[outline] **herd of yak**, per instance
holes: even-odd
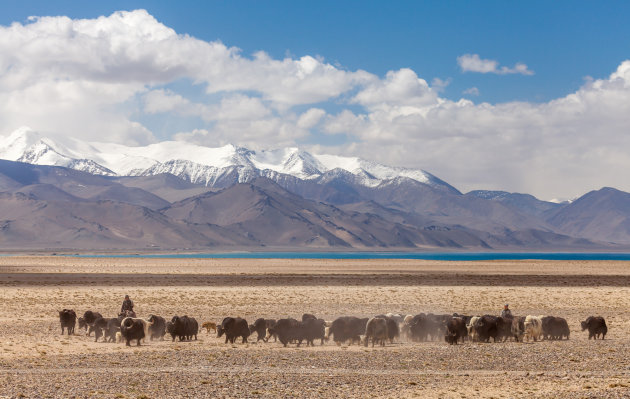
[[[336,345],[358,343],[367,346],[369,342],[383,346],[399,338],[410,341],[425,341],[443,339],[451,345],[468,340],[479,342],[502,341],[512,338],[516,341],[549,339],[554,340],[569,339],[570,332],[568,324],[564,318],[552,316],[503,317],[489,315],[479,316],[423,314],[403,316],[389,313],[369,318],[361,318],[349,316],[339,317],[330,323],[311,314],[303,314],[301,321],[291,318],[277,320],[260,318],[250,325],[245,319],[238,317],[227,317],[219,324],[207,321],[201,325],[209,333],[211,329],[216,331],[218,337],[225,335],[225,342],[233,343],[240,337],[245,344],[251,335],[257,334],[256,341],[267,342],[272,337],[286,346],[290,343],[296,343],[299,347],[305,340],[307,346],[313,346],[316,339],[322,344],[332,338]],[[68,335],[73,334],[78,319],[79,328],[87,331],[88,337],[93,331],[97,342],[101,337],[108,342],[126,342],[127,347],[134,339],[139,346],[143,339],[163,339],[168,332],[174,342],[177,337],[181,341],[196,339],[199,328],[196,318],[185,316],[174,316],[168,323],[162,316],[150,315],[147,319],[137,318],[134,312],[121,313],[117,318],[104,318],[99,312],[87,311],[79,319],[73,309],[63,309],[59,314],[62,335],[67,329]],[[600,316],[591,316],[581,323],[582,331],[588,330],[590,339],[604,338],[608,330],[605,320]]]

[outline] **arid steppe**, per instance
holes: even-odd
[[[518,397],[630,397],[630,264],[626,262],[574,261],[513,261],[445,262],[408,260],[163,259],[117,258],[83,258],[56,256],[0,256],[0,397],[188,398],[199,397],[434,397],[455,398],[478,397]],[[116,316],[125,293],[134,300],[139,317],[155,314],[168,318],[186,314],[200,321],[219,321],[226,316],[241,316],[252,322],[257,318],[299,317],[307,312],[330,321],[341,315],[368,316],[389,312],[405,314],[432,313],[498,314],[506,301],[516,315],[553,315],[567,318],[572,333],[569,341],[446,344],[443,340],[419,343],[398,341],[383,348],[349,346],[284,347],[279,343],[228,344],[203,330],[196,342],[151,341],[140,347],[98,342],[78,328],[73,336],[61,335],[57,311],[71,307],[79,315],[90,309],[109,317]],[[589,341],[578,323],[590,315],[601,315],[607,319],[609,332],[605,340]]]

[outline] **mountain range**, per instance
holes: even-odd
[[[108,143],[88,143],[73,139],[54,140],[22,127],[0,141],[0,248],[22,250],[187,250],[287,248],[393,250],[623,250],[630,247],[630,194],[609,187],[591,192],[569,203],[542,201],[528,194],[478,190],[464,193],[435,176],[422,170],[391,167],[352,157],[313,154],[294,148],[265,151],[254,151],[230,145],[218,148],[210,148],[182,142],[164,142],[143,147],[130,147]]]
[[[436,187],[443,187],[455,191],[451,186],[425,171],[390,167],[354,157],[345,157],[330,155],[313,155],[294,147],[269,151],[254,151],[232,145],[215,148],[211,148],[178,141],[167,141],[142,147],[132,147],[109,143],[89,143],[67,138],[60,142],[44,137],[28,128],[20,128],[7,137],[0,140],[0,159],[16,161],[39,165],[61,166],[103,176],[148,176],[169,173],[193,183],[213,187],[228,187],[237,182],[246,182],[261,176],[273,179],[281,179],[287,176],[310,181],[326,181],[334,178],[340,173],[352,173],[356,183],[364,186],[373,187],[397,177],[406,177]]]

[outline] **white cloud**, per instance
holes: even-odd
[[[438,78],[434,78],[431,83],[431,88],[435,91],[439,93],[443,92],[447,86],[449,86],[452,81],[451,77],[445,80]]]
[[[143,98],[144,102],[144,111],[150,114],[171,112],[175,111],[181,114],[196,115],[202,114],[204,107],[192,103],[180,95],[168,90],[158,89],[146,93]]]
[[[471,87],[463,91],[463,95],[464,94],[475,96],[479,96],[480,94],[480,92],[478,88],[476,87]]]
[[[260,149],[289,146],[295,146],[295,141],[309,136],[309,129],[298,126],[298,116],[293,114],[280,117],[275,116],[258,119],[228,119],[218,120],[211,129],[195,129],[190,132],[180,132],[174,135],[175,140],[192,142],[203,145],[213,147],[236,143],[251,149]]]
[[[325,101],[338,96],[361,84],[374,79],[373,75],[362,71],[352,72],[346,72],[311,56],[304,56],[297,60],[291,59],[275,60],[271,58],[264,52],[257,52],[252,60],[243,58],[237,54],[225,60],[227,65],[220,71],[211,70],[210,73],[202,72],[200,78],[208,83],[207,89],[208,93],[217,93],[226,91],[247,90],[259,92],[266,99],[273,102],[277,107],[284,107],[301,104],[307,104]]]
[[[150,114],[161,113],[172,113],[184,116],[194,116],[199,117],[207,121],[228,120],[254,120],[266,117],[271,114],[271,110],[263,104],[260,98],[246,96],[241,94],[230,94],[223,97],[218,104],[206,104],[194,103],[180,95],[168,90],[159,89],[150,91],[143,96],[144,104],[144,111]]]
[[[458,65],[459,65],[463,72],[496,73],[498,66],[498,62],[493,60],[480,59],[479,55],[475,54],[465,54],[457,58]]]
[[[443,98],[440,94],[450,80],[433,79],[430,84],[409,67],[389,72],[383,78],[364,71],[348,71],[312,56],[273,58],[263,52],[247,57],[238,49],[219,42],[207,42],[174,32],[143,10],[117,13],[96,19],[74,20],[64,17],[35,18],[29,23],[0,27],[0,133],[6,134],[25,124],[42,133],[58,132],[82,139],[144,144],[156,140],[152,133],[137,121],[157,115],[198,118],[199,125],[172,137],[213,146],[231,143],[256,148],[294,146],[317,137],[312,131],[346,135],[348,144],[318,150],[359,156],[389,164],[427,169],[460,189],[487,188],[529,192],[545,198],[572,197],[606,184],[630,191],[624,171],[630,167],[630,120],[627,109],[630,102],[630,61],[623,62],[607,79],[587,79],[582,87],[569,95],[544,103],[514,102],[493,104]],[[524,63],[507,67],[471,54],[457,58],[462,71],[533,74]],[[196,88],[194,96],[173,82],[188,81]],[[478,88],[468,88],[463,94],[478,95]]]
[[[462,72],[492,73],[501,75],[506,74],[512,74],[533,75],[534,73],[532,70],[528,69],[527,65],[523,63],[516,63],[512,68],[504,66],[499,67],[499,63],[497,61],[488,59],[481,59],[478,54],[465,54],[456,58]]]
[[[271,110],[265,106],[260,98],[250,97],[239,94],[233,94],[223,98],[218,106],[214,107],[209,107],[208,113],[202,117],[207,120],[258,120],[265,119],[272,115]]]
[[[421,106],[434,102],[437,98],[437,93],[431,89],[425,80],[419,78],[413,70],[406,68],[395,71],[389,71],[386,75],[384,80],[373,78],[363,86],[363,89],[354,97],[353,101],[369,108],[374,107],[379,107],[384,104],[404,106],[409,105]]]
[[[5,129],[10,130],[26,123],[41,132],[63,132],[85,137],[143,143],[154,140],[148,130],[138,137],[136,125],[128,121],[129,114],[139,111],[132,108],[114,118],[112,110],[153,88],[144,98],[144,112],[151,113],[174,111],[182,114],[203,115],[205,119],[238,118],[248,111],[252,118],[268,113],[269,107],[287,113],[292,106],[325,101],[338,96],[375,77],[363,71],[350,72],[339,69],[317,58],[306,56],[296,59],[275,60],[261,51],[252,58],[242,57],[239,49],[216,42],[207,42],[179,34],[159,22],[142,9],[130,12],[117,12],[109,16],[95,19],[73,20],[66,17],[49,17],[33,18],[26,24],[15,23],[7,27],[0,27],[0,116],[5,117]],[[180,94],[164,91],[160,86],[183,78],[204,85],[207,93],[227,97],[212,110],[191,103]],[[107,134],[108,120],[119,119],[122,131]],[[257,96],[235,97],[239,92],[255,92]]]
[[[576,196],[605,185],[630,190],[626,177],[620,170],[630,167],[630,155],[624,149],[630,147],[630,119],[627,115],[627,105],[630,101],[630,61],[625,61],[607,78],[588,83],[575,93],[546,103],[513,102],[493,105],[486,103],[478,104],[465,100],[455,102],[442,99],[416,107],[406,114],[400,114],[393,107],[381,106],[364,113],[342,112],[327,119],[325,129],[330,133],[348,133],[358,138],[351,148],[354,153],[386,163],[427,168],[464,191],[478,188],[501,189],[533,193],[545,198]],[[339,153],[348,153],[349,148],[342,148]]]
[[[297,122],[297,126],[304,129],[310,129],[316,126],[320,121],[327,113],[323,110],[318,108],[312,108],[301,114]]]

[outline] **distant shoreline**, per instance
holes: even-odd
[[[249,252],[235,251],[233,252],[166,252],[162,253],[148,252],[110,252],[97,252],[53,253],[48,255],[63,257],[90,258],[135,258],[158,259],[290,259],[377,260],[382,259],[452,261],[481,261],[504,260],[542,260],[575,261],[630,261],[630,253],[626,252],[406,252],[384,251],[380,252],[372,251],[273,251],[261,252],[255,251]],[[20,256],[21,254],[7,254],[1,256]],[[45,253],[38,253],[39,257]],[[22,255],[34,255],[25,253]]]

